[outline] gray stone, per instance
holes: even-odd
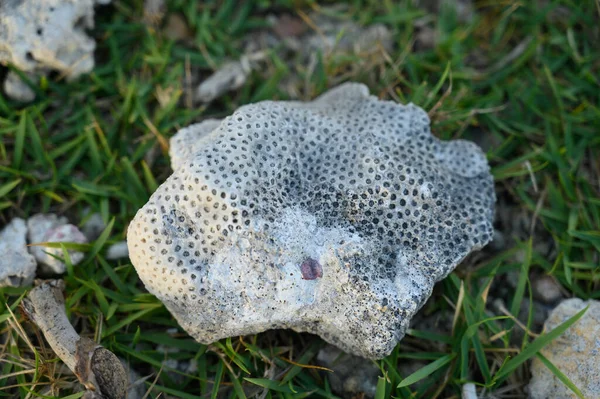
[[[30,285],[35,277],[36,267],[36,262],[33,256],[28,252],[26,239],[27,233],[27,227],[25,221],[19,218],[14,218],[0,233],[0,287],[5,287],[9,286],[16,287]]]
[[[461,398],[464,399],[478,399],[476,387],[477,386],[473,383],[467,383],[462,386],[461,393]]]
[[[107,260],[113,260],[125,258],[129,257],[128,247],[126,241],[120,241],[109,246],[107,250],[105,255]]]
[[[600,301],[590,300],[586,302],[578,298],[563,300],[551,313],[544,326],[544,331],[549,332],[589,305],[589,308],[583,316],[560,336],[541,350],[542,354],[569,378],[581,391],[584,398],[600,398]],[[556,399],[577,398],[576,394],[565,385],[536,357],[532,360],[531,368],[532,378],[528,387],[531,399],[541,399],[552,398]]]
[[[148,290],[162,300],[184,329],[201,343],[210,343],[225,337],[252,334],[275,328],[285,328],[314,333],[347,352],[367,358],[386,357],[403,336],[412,316],[427,300],[435,283],[449,274],[468,253],[485,245],[493,236],[492,222],[495,197],[486,157],[475,144],[460,140],[441,142],[430,134],[428,113],[412,104],[401,105],[370,96],[365,85],[349,83],[333,89],[310,103],[266,101],[242,107],[201,140],[203,144],[183,161],[137,214],[128,229],[129,256]]]
[[[94,27],[94,0],[3,0],[0,4],[0,64],[11,64],[20,70],[38,76],[45,75],[52,70],[57,71],[70,80],[92,70],[94,63],[93,52],[95,48],[95,41],[87,35],[85,31]],[[6,93],[19,101],[32,100],[31,92],[24,96],[25,92],[11,90],[15,88],[23,88],[24,83],[16,84],[14,75],[8,77],[14,80],[5,84]],[[107,4],[107,0],[98,0],[98,4]]]
[[[370,26],[362,27],[351,21],[345,20],[341,21],[324,14],[316,13],[311,13],[311,19],[315,25],[319,27],[319,32],[311,31],[303,40],[298,50],[305,55],[314,51],[319,50],[326,52],[331,52],[335,50],[341,52],[351,52],[364,55],[379,51],[379,46],[383,47],[386,51],[390,51],[393,44],[392,34],[386,26],[382,24],[375,24]]]
[[[378,377],[381,373],[380,369],[372,362],[366,361],[362,358],[345,353],[332,345],[328,345],[319,351],[317,358],[317,362],[322,366],[333,371],[326,374],[329,381],[334,392],[343,397],[355,397],[362,394],[367,398],[373,398],[376,392]]]
[[[543,274],[545,275],[534,276],[531,278],[532,282],[532,288],[534,297],[543,303],[548,304],[552,304],[563,298],[563,296],[560,285],[556,280],[556,279],[551,276]]]
[[[196,91],[196,100],[205,103],[209,102],[219,97],[225,93],[239,88],[244,84],[251,70],[249,63],[242,60],[238,61],[233,61],[223,64],[219,69],[200,84]]]
[[[79,230],[76,226],[69,224],[66,218],[62,217],[58,217],[54,214],[37,214],[28,219],[29,241],[32,244],[36,243],[55,242],[86,243],[87,239]],[[66,271],[66,264],[62,261],[63,255],[62,248],[53,248],[38,245],[30,247],[30,251],[37,261],[45,268],[45,272],[61,274]],[[68,252],[73,265],[78,264],[84,257],[84,253],[70,249]]]
[[[105,230],[107,226],[102,217],[100,213],[93,213],[86,218],[81,230],[84,235],[88,241],[95,241],[101,234]]]

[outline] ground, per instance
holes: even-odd
[[[496,238],[485,250],[472,255],[438,286],[409,333],[389,357],[375,363],[381,370],[376,397],[459,397],[464,382],[476,382],[479,396],[524,397],[530,376],[529,361],[553,335],[539,335],[544,316],[559,297],[600,298],[600,5],[593,0],[575,1],[535,0],[512,2],[457,1],[461,7],[437,6],[435,1],[380,1],[355,0],[340,8],[322,8],[312,1],[264,0],[255,2],[174,0],[168,3],[166,15],[153,24],[144,19],[143,1],[117,1],[97,9],[96,28],[90,33],[97,41],[96,66],[92,73],[70,83],[57,74],[33,83],[38,98],[30,104],[13,103],[0,94],[0,227],[14,218],[52,211],[68,217],[73,224],[82,225],[92,212],[99,212],[108,226],[99,239],[85,248],[86,259],[65,274],[67,312],[76,329],[124,358],[143,378],[150,397],[334,397],[327,375],[316,363],[316,355],[324,343],[316,336],[274,330],[256,336],[227,339],[207,347],[189,339],[158,300],[146,292],[128,260],[108,261],[102,251],[110,244],[124,239],[127,224],[153,191],[169,175],[168,140],[180,127],[211,117],[223,117],[242,104],[265,99],[311,98],[344,80],[362,81],[379,97],[404,103],[413,102],[430,112],[434,134],[443,139],[463,138],[475,141],[486,151],[497,187]],[[318,51],[308,59],[285,59],[286,50],[268,46],[260,68],[254,70],[244,85],[207,105],[194,103],[193,88],[226,61],[240,57],[257,30],[278,31],[277,35],[295,38],[305,20],[309,31],[319,31],[311,16],[316,12],[354,21],[361,27],[381,23],[392,32],[392,47],[369,56]],[[0,394],[10,397],[32,396],[79,397],[74,375],[64,370],[43,339],[18,309],[26,289],[0,289]],[[539,281],[559,289],[555,298],[544,298],[548,288]],[[164,359],[176,359],[184,369]]]

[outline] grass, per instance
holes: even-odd
[[[450,314],[449,327],[412,329],[389,357],[375,363],[381,370],[376,397],[460,397],[461,385],[470,381],[497,397],[521,397],[529,378],[529,360],[537,356],[575,392],[579,389],[538,351],[561,331],[536,336],[531,278],[545,273],[556,279],[569,296],[600,299],[600,105],[599,9],[594,1],[498,2],[477,1],[473,20],[461,24],[454,10],[443,7],[437,15],[416,8],[411,1],[351,1],[343,15],[365,25],[381,22],[393,31],[394,51],[376,60],[350,55],[317,54],[314,68],[284,62],[276,48],[270,51],[265,68],[253,72],[245,86],[208,106],[191,106],[189,79],[208,75],[212,67],[243,53],[242,40],[252,31],[268,25],[268,13],[307,14],[317,3],[263,0],[256,2],[172,0],[167,9],[183,16],[191,35],[186,41],[170,41],[163,30],[142,23],[143,1],[117,1],[99,10],[94,35],[98,41],[96,69],[87,76],[70,83],[52,76],[35,84],[38,100],[26,105],[11,102],[0,94],[0,224],[39,212],[57,212],[82,225],[93,212],[99,212],[108,226],[99,239],[85,247],[86,259],[65,274],[67,310],[77,330],[93,338],[129,362],[144,377],[150,397],[212,398],[227,397],[334,398],[328,375],[316,367],[316,355],[324,343],[317,337],[286,331],[272,331],[249,337],[236,337],[207,346],[196,343],[181,330],[160,302],[145,291],[129,261],[108,261],[102,253],[109,244],[124,239],[127,223],[169,173],[166,142],[177,129],[208,117],[223,117],[242,104],[263,99],[286,99],[291,97],[281,84],[294,77],[302,96],[312,97],[343,80],[363,81],[380,97],[421,105],[431,113],[433,132],[442,139],[465,138],[478,142],[487,153],[495,179],[498,202],[496,227],[505,243],[470,257],[439,285],[420,313],[424,319]],[[0,397],[78,397],[73,375],[63,372],[53,353],[17,311],[26,289],[1,289],[0,298]],[[413,51],[418,19],[427,21],[439,34],[435,47]],[[184,372],[162,363],[167,357],[194,365]],[[499,314],[492,306],[492,298],[503,300],[507,311]],[[424,366],[409,373],[402,366],[411,362]],[[561,326],[563,330],[578,319],[580,313]],[[512,277],[515,289],[503,289]]]

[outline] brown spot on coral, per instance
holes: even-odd
[[[307,258],[301,265],[300,268],[302,275],[302,279],[307,280],[314,280],[323,276],[323,270],[321,265],[315,260],[311,258]]]

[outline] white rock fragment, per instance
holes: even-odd
[[[32,102],[35,98],[35,93],[17,74],[12,71],[9,71],[5,79],[3,86],[4,91],[7,96],[17,101],[24,102]],[[31,79],[35,79],[35,76],[29,74]]]
[[[462,386],[462,393],[461,398],[464,399],[478,399],[475,383],[467,383]]]
[[[151,25],[159,25],[162,20],[164,16],[166,11],[166,7],[165,0],[144,0],[144,21]]]
[[[302,74],[306,73],[306,68],[312,69],[317,59],[317,53],[322,52],[329,56],[333,55],[352,54],[364,59],[383,59],[381,48],[388,52],[393,48],[393,34],[384,24],[376,24],[369,26],[361,26],[349,20],[340,20],[327,14],[344,13],[339,7],[322,7],[323,13],[311,13],[308,19],[312,21],[311,26],[317,26],[318,30],[310,29],[303,21],[284,15],[279,17],[271,16],[266,18],[272,23],[273,32],[260,31],[249,34],[245,40],[245,54],[238,60],[227,62],[200,84],[195,93],[196,100],[205,103],[212,101],[229,91],[235,90],[243,86],[252,70],[259,71],[266,66],[264,61],[272,51],[278,51],[276,56],[287,63],[290,70],[295,71],[301,64]],[[286,86],[287,92],[295,92],[297,86],[305,82],[299,82],[297,75],[293,73],[282,81],[281,87]]]
[[[551,313],[544,326],[544,331],[549,332],[589,305],[589,308],[583,316],[560,336],[541,350],[542,354],[570,379],[581,392],[585,398],[600,398],[600,301],[590,300],[586,302],[578,298],[563,300]],[[576,394],[565,385],[536,357],[532,360],[531,368],[532,378],[528,387],[530,398],[535,399],[542,399],[551,398],[556,399],[577,398]]]
[[[542,303],[549,304],[555,303],[563,297],[560,286],[556,279],[551,276],[547,275],[541,275],[532,278],[532,287],[534,298],[539,299]]]
[[[251,70],[249,63],[243,58],[239,61],[232,61],[224,64],[214,73],[201,83],[197,89],[195,94],[196,100],[205,103],[209,102],[219,97],[226,92],[238,89],[244,84]]]
[[[9,224],[0,231],[0,287],[5,287],[9,286],[16,287],[30,285],[35,277],[36,267],[36,262],[33,256],[28,252],[26,239],[27,233],[27,227],[25,221],[19,218],[14,218]]]
[[[149,377],[142,377],[131,367],[128,364],[124,359],[119,359],[124,369],[128,372],[128,376],[129,384],[127,388],[127,399],[145,399],[147,390],[144,383]]]
[[[118,259],[127,258],[129,255],[127,243],[126,241],[121,241],[116,243],[109,246],[106,252],[106,259],[110,260],[114,260]]]
[[[73,79],[92,70],[94,63],[93,52],[95,48],[95,41],[87,35],[85,31],[94,27],[94,0],[3,0],[0,4],[0,64],[11,64],[20,70],[35,75],[44,75],[53,70],[63,74],[68,79]],[[17,87],[24,88],[15,84],[14,79],[21,80],[15,75],[11,75],[11,81],[4,84],[8,95],[15,95],[18,100],[24,101],[31,97],[22,92],[11,90]],[[96,3],[107,4],[108,0],[100,0]]]
[[[86,237],[80,232],[76,226],[69,224],[66,218],[62,217],[58,217],[54,214],[37,214],[28,219],[29,240],[30,244],[50,242],[87,243]],[[39,263],[48,268],[51,273],[61,274],[66,271],[66,264],[60,259],[63,259],[63,252],[61,248],[53,248],[42,246],[31,246],[30,250],[32,254]],[[84,258],[84,254],[78,251],[70,250],[68,252],[73,265],[77,264]]]
[[[100,236],[107,226],[102,217],[100,213],[93,213],[87,219],[84,223],[81,230],[84,235],[89,242],[94,241]]]
[[[365,85],[349,83],[335,88],[310,103],[265,101],[241,107],[202,140],[202,145],[177,167],[130,223],[127,240],[131,259],[147,289],[163,301],[184,329],[200,342],[208,344],[224,337],[252,334],[275,328],[287,328],[314,333],[349,353],[369,358],[380,358],[389,354],[403,335],[412,317],[428,298],[435,283],[446,276],[471,251],[482,247],[493,238],[492,222],[495,194],[485,155],[475,144],[460,140],[443,142],[430,135],[428,113],[411,104],[405,106],[371,97]]]

